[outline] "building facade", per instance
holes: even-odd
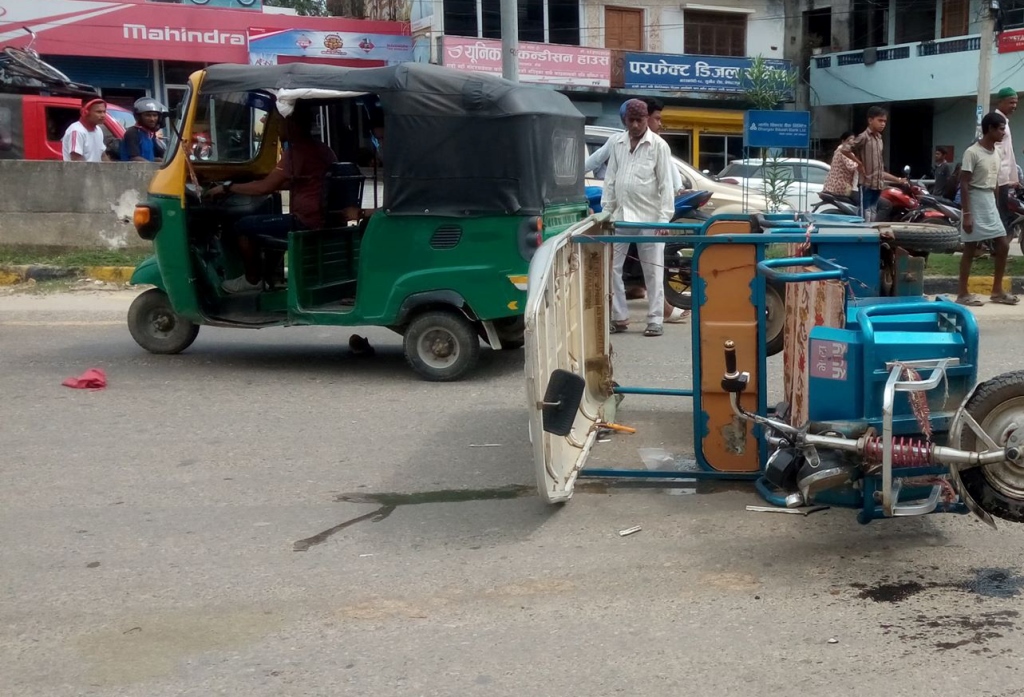
[[[213,63],[249,63],[258,57],[278,61],[272,42],[297,33],[289,51],[283,51],[280,60],[326,60],[336,64],[360,66],[384,65],[391,59],[411,60],[413,55],[408,23],[358,20],[337,17],[314,18],[262,11],[260,0],[209,0],[205,3],[138,0],[0,0],[0,45],[32,46],[38,53],[75,81],[96,86],[107,101],[128,107],[141,96],[154,96],[170,106],[178,102],[191,73]],[[376,40],[378,46],[398,47],[395,57],[378,50],[368,52],[358,47],[365,37],[387,37],[387,41]],[[37,34],[34,43],[23,27],[29,27]]]
[[[805,10],[805,27],[811,17],[816,29],[809,59],[811,102],[815,115],[816,135],[824,139],[834,138],[847,127],[863,127],[865,109],[876,103],[890,110],[890,127],[886,138],[890,169],[899,171],[910,165],[914,177],[928,174],[934,147],[948,147],[956,161],[974,139],[977,120],[976,104],[980,48],[980,19],[990,6],[987,0],[918,0],[914,2],[846,0],[842,4],[814,2],[814,6]],[[1024,92],[1024,0],[1000,0],[1003,10],[1002,33],[998,36],[991,63],[991,93],[1008,86]]]
[[[743,110],[747,107],[741,76],[756,55],[788,67],[784,41],[786,13],[785,0],[757,0],[745,2],[722,0],[667,5],[639,0],[600,1],[520,0],[520,80],[550,85],[568,94],[590,123],[618,127],[620,103],[632,96],[657,96],[668,104],[663,115],[667,138],[676,154],[696,166],[716,173],[742,153]],[[501,73],[500,0],[434,0],[431,10],[432,60],[461,69]],[[411,18],[414,36],[418,29],[416,15]]]
[[[409,60],[440,63],[458,69],[501,74],[500,0],[367,0],[351,4],[362,18],[300,17],[261,7],[259,0],[0,0],[0,38],[5,45],[26,45],[30,39],[21,27],[30,26],[38,34],[33,48],[74,80],[97,86],[107,100],[127,107],[140,96],[156,96],[172,107],[180,97],[190,73],[211,63],[278,63],[298,60],[367,67]],[[742,154],[743,112],[747,106],[742,78],[753,57],[760,56],[783,68],[794,57],[786,41],[788,5],[798,0],[707,0],[697,3],[664,4],[640,0],[519,0],[520,77],[523,82],[545,85],[567,93],[591,124],[619,126],[619,105],[633,96],[657,96],[667,103],[663,118],[673,151],[692,164],[715,173]]]

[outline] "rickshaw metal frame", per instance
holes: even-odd
[[[693,263],[695,269],[700,256],[706,249],[720,245],[754,245],[757,250],[757,263],[765,261],[765,249],[770,245],[808,242],[807,225],[794,221],[793,227],[804,232],[702,235],[708,225],[680,223],[657,224],[614,222],[616,230],[662,230],[670,232],[695,233],[687,236],[683,242],[694,249]],[[706,415],[700,408],[702,358],[700,346],[700,327],[701,307],[705,301],[705,283],[694,271],[691,325],[692,367],[693,383],[689,389],[631,386],[615,386],[614,394],[691,398],[695,440],[701,440],[706,433]],[[642,479],[649,480],[675,478],[722,480],[755,480],[762,476],[763,470],[747,473],[717,471],[706,461],[701,448],[695,446],[694,457],[698,470],[665,470],[653,471],[617,468],[582,468],[578,476],[587,478]],[[751,292],[751,300],[757,311],[759,337],[757,355],[759,364],[757,413],[768,413],[765,328],[766,301],[764,283],[755,282]],[[574,244],[663,243],[670,238],[675,245],[681,242],[679,236],[617,234],[613,235],[573,235],[570,242]],[[878,244],[878,233],[872,232],[828,234],[828,242],[838,244]],[[767,457],[769,444],[761,427],[754,425],[754,433],[758,441],[759,461],[763,464]],[[729,214],[717,216],[712,220],[749,220],[750,216]],[[814,280],[817,274],[808,274],[807,280]]]
[[[784,498],[769,490],[762,478],[770,444],[764,425],[751,424],[758,442],[760,469],[755,473],[718,472],[708,461],[698,442],[707,435],[707,414],[701,410],[698,396],[701,392],[700,308],[706,301],[705,282],[694,271],[691,289],[693,300],[690,326],[693,384],[689,389],[630,386],[614,386],[613,394],[690,398],[693,414],[694,458],[697,469],[677,469],[652,471],[621,468],[582,468],[577,477],[603,479],[680,480],[755,480],[760,494],[773,505],[784,506]],[[848,285],[850,281],[845,268],[818,256],[790,259],[766,260],[764,251],[770,245],[811,243],[806,223],[794,220],[789,226],[803,231],[706,235],[701,233],[708,224],[671,223],[659,224],[614,222],[614,230],[658,230],[695,233],[687,236],[685,244],[693,249],[693,266],[696,270],[701,253],[718,245],[752,245],[756,247],[758,267],[792,266],[818,263],[829,268],[797,274],[773,273],[779,279],[804,281],[838,279]],[[874,477],[865,477],[864,505],[858,516],[861,522],[896,515],[899,487],[892,482],[902,477],[948,474],[947,466],[923,468],[892,468],[893,395],[898,391],[932,389],[942,378],[947,366],[959,362],[944,360],[935,366],[931,379],[924,383],[897,382],[886,390],[884,428],[885,443],[880,506],[872,506],[873,490],[879,483]],[[758,318],[758,401],[755,413],[772,413],[768,406],[767,381],[765,282],[756,280],[765,276],[759,272],[752,283],[751,296]],[[577,245],[666,243],[666,235],[636,234],[611,234],[589,235],[580,234],[571,236],[570,242]],[[828,245],[879,245],[879,232],[857,226],[862,232],[827,233]],[[968,513],[963,503],[944,506],[944,512]],[[939,509],[935,488],[931,488],[928,496],[936,498],[930,510]],[[865,364],[871,364],[870,344],[865,342]],[[977,343],[977,331],[969,332],[968,341]],[[715,216],[745,221],[749,216]],[[679,237],[672,237],[674,244],[680,244]],[[936,304],[927,302],[929,310]]]

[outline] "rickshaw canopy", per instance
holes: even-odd
[[[501,212],[520,215],[541,215],[546,206],[584,201],[584,118],[567,97],[550,89],[520,85],[494,76],[452,70],[434,65],[411,63],[379,68],[356,68],[294,63],[277,66],[214,65],[207,69],[200,88],[202,95],[259,91],[277,94],[285,90],[292,99],[306,89],[310,99],[372,93],[379,97],[384,114],[388,150],[384,153],[384,206],[389,214],[474,215]]]

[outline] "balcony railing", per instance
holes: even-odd
[[[932,56],[980,50],[980,37],[972,36],[936,41],[922,42],[916,45],[918,56]],[[824,56],[818,56],[814,58],[816,69],[826,69],[832,67],[834,57],[838,66],[858,65],[865,63],[865,54],[873,49],[859,50]],[[906,59],[911,57],[911,44],[875,49],[875,61],[884,61]]]
[[[918,56],[927,56],[965,52],[980,50],[980,37],[966,37],[936,42],[924,42],[918,45]]]

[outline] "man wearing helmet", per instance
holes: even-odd
[[[163,158],[165,150],[159,131],[162,115],[167,112],[166,108],[154,99],[146,97],[136,101],[133,109],[136,121],[136,125],[127,129],[121,144],[120,160],[125,161],[146,161],[153,162]]]

